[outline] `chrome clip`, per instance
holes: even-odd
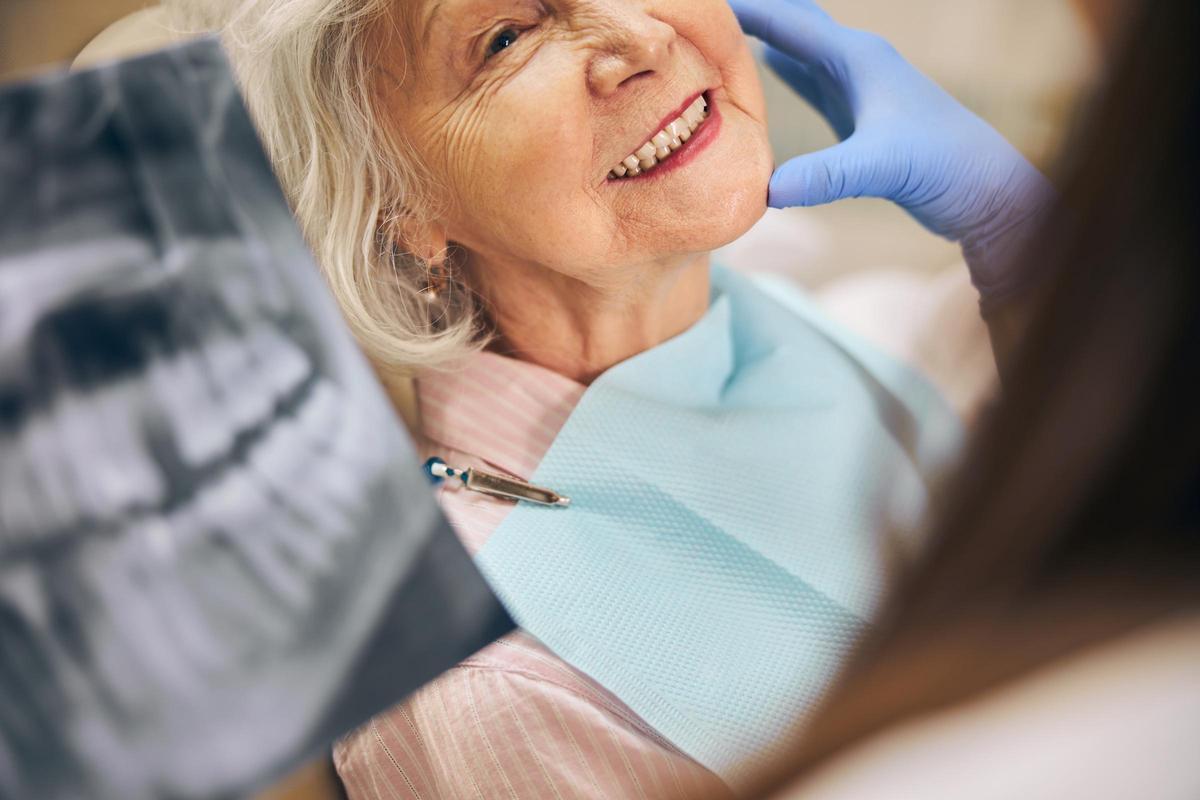
[[[429,459],[424,466],[425,471],[435,485],[447,479],[458,478],[468,490],[503,499],[528,502],[543,506],[566,507],[571,504],[571,500],[549,489],[537,486],[515,478],[496,474],[475,468],[461,470],[448,466],[444,460],[435,457]]]

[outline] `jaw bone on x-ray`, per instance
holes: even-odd
[[[417,456],[321,282],[253,132],[218,44],[209,40],[76,75],[52,76],[0,90],[0,797],[211,797],[242,793],[287,769],[509,629],[510,621],[447,526],[420,474]]]

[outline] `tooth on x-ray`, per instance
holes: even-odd
[[[60,469],[75,472],[80,506],[77,516],[104,522],[114,521],[119,514],[134,507],[149,507],[161,504],[165,490],[162,478],[146,449],[128,410],[137,401],[135,388],[127,382],[119,382],[93,393],[86,401],[82,396],[67,394],[57,404],[52,422],[75,447],[85,446],[108,454],[108,464],[85,470],[67,461]]]
[[[172,430],[174,442],[185,464],[192,467],[199,467],[217,459],[231,448],[235,433],[214,411],[215,398],[206,380],[197,355],[193,353],[182,353],[152,362],[147,377],[158,407],[167,418]]]
[[[175,629],[162,614],[157,603],[149,602],[144,586],[129,561],[130,553],[115,549],[109,554],[97,548],[87,548],[84,553],[87,557],[80,559],[82,587],[99,599],[99,603],[79,611],[92,614],[101,609],[120,612],[103,615],[104,624],[112,627],[97,649],[104,653],[115,644],[122,651],[137,655],[133,663],[121,665],[126,669],[132,669],[141,688],[152,682],[157,689],[164,692],[183,692],[200,677],[180,647],[145,647],[145,642],[168,640],[175,644]],[[105,675],[107,685],[120,687],[124,675]],[[139,694],[138,686],[124,686],[119,693],[127,697]]]
[[[336,389],[328,380],[321,378],[313,383],[307,401],[299,411],[297,415],[300,428],[315,443],[326,446],[332,445],[333,434],[340,416],[346,412],[344,405],[339,402],[339,397]]]
[[[68,527],[82,518],[79,496],[83,490],[76,486],[79,466],[70,459],[70,450],[61,443],[62,433],[53,426],[52,419],[43,413],[35,413],[23,432],[21,451],[29,467],[30,480],[33,490],[28,499],[35,517],[34,528],[51,531]],[[36,521],[38,517],[42,520],[40,524]]]
[[[318,480],[308,482],[312,490],[335,506],[353,508],[361,505],[364,488],[354,477],[368,451],[374,445],[370,440],[350,442],[339,447],[338,440],[348,418],[372,419],[371,411],[353,404],[352,400],[342,397],[327,379],[317,379],[310,388],[305,401],[292,418],[281,423],[294,427],[290,434],[307,443],[309,459],[328,459],[341,464],[343,468],[339,470],[327,470],[320,473]],[[377,425],[386,426],[388,421],[379,419]],[[353,436],[356,429],[347,429]]]
[[[247,480],[234,469],[221,476],[214,485],[206,487],[197,501],[197,513],[232,550],[244,558],[257,579],[279,597],[295,613],[303,612],[313,600],[313,576],[291,558],[291,554],[272,540],[270,526],[264,526],[263,521],[278,513],[256,489],[254,482]]]
[[[311,492],[323,502],[333,507],[349,512],[361,506],[363,491],[362,485],[353,479],[355,463],[342,460],[327,445],[315,440],[303,427],[303,421],[295,417],[285,417],[277,424],[282,431],[281,437],[292,443],[299,457],[309,463],[330,458],[343,465],[343,469],[327,470],[302,470],[299,475],[300,486],[296,487],[297,491],[304,490]],[[344,405],[344,413],[348,416],[363,414],[353,402],[348,400]],[[361,450],[368,446],[364,441],[357,446]]]
[[[54,527],[54,521],[47,515],[42,514],[34,472],[23,443],[26,437],[0,431],[0,546],[12,546],[29,538],[39,531]]]
[[[202,514],[198,503],[192,503],[177,510],[167,518],[177,547],[170,563],[180,584],[185,587],[214,628],[221,631],[226,646],[233,653],[232,661],[251,658],[259,651],[281,646],[295,633],[297,615],[280,603],[274,589],[262,580],[263,576],[212,519]]]
[[[306,403],[296,413],[299,431],[310,440],[314,449],[329,453],[331,457],[342,460],[350,468],[359,466],[358,462],[367,456],[366,449],[370,447],[370,442],[357,439],[362,431],[358,428],[350,426],[350,419],[373,419],[370,408],[351,407],[331,382],[322,378],[313,382]],[[380,420],[378,424],[385,425],[386,420]],[[346,473],[352,473],[353,469],[346,469]]]
[[[129,412],[130,407],[139,407],[143,400],[143,393],[133,381],[120,381],[111,387],[97,392],[94,399],[96,413],[90,421],[105,431],[104,437],[105,445],[113,456],[113,469],[104,471],[108,484],[105,489],[109,496],[109,505],[116,511],[127,511],[131,508],[159,508],[165,500],[166,488],[159,466],[147,450],[141,426]]]
[[[205,618],[195,600],[184,591],[175,571],[182,555],[174,551],[173,534],[166,520],[152,516],[130,527],[130,535],[124,548],[116,552],[124,561],[115,566],[122,576],[121,585],[134,586],[133,592],[143,592],[151,607],[155,608],[167,619],[169,628],[183,653],[203,670],[216,670],[228,664],[229,656],[209,621]],[[120,605],[112,607],[115,613],[120,610]]]
[[[266,376],[266,382],[281,396],[294,391],[300,382],[307,377],[312,367],[308,358],[300,347],[288,340],[275,328],[269,325],[259,325],[250,343]]]
[[[259,523],[262,532],[290,563],[294,564],[315,580],[321,576],[331,574],[336,564],[336,542],[313,529],[307,522],[276,502],[267,486],[261,485],[255,477],[247,475],[245,482],[253,487],[262,496],[263,510]]]
[[[216,336],[201,345],[203,356],[208,363],[209,372],[220,382],[218,393],[232,423],[234,430],[244,432],[268,420],[278,398],[256,380],[257,366],[244,344],[231,336]]]
[[[205,41],[90,71],[0,89],[0,352],[0,654],[0,795],[57,799],[80,796],[126,800],[243,796],[386,707],[510,629],[512,624],[440,514],[419,470],[419,459],[331,300],[266,162],[217,44]]]
[[[248,458],[251,468],[272,490],[282,503],[294,510],[316,530],[326,536],[339,538],[350,530],[350,520],[344,510],[313,494],[310,484],[315,479],[306,441],[290,435],[292,430],[284,426],[277,426],[268,432],[265,439],[250,451]]]

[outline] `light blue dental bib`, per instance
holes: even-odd
[[[608,370],[588,389],[531,480],[573,498],[568,510],[517,506],[477,555],[477,563],[516,621],[558,655],[608,688],[672,743],[737,788],[817,703],[877,602],[881,590],[886,511],[910,527],[925,505],[928,480],[958,447],[960,424],[932,387],[907,368],[828,322],[798,293],[719,269],[713,270],[713,302],[706,316],[686,333]]]

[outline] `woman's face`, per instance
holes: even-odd
[[[440,222],[445,240],[465,247],[473,263],[499,268],[506,262],[532,263],[597,286],[614,279],[612,267],[668,263],[682,255],[707,252],[738,237],[764,213],[771,163],[762,93],[753,59],[726,0],[422,0],[392,45],[406,49],[403,80],[385,95],[390,113],[440,182],[446,204]],[[643,164],[619,177],[624,162],[682,115],[682,124],[666,131],[670,140],[649,161],[660,163],[635,175]],[[708,116],[696,126],[696,98],[705,100]]]

